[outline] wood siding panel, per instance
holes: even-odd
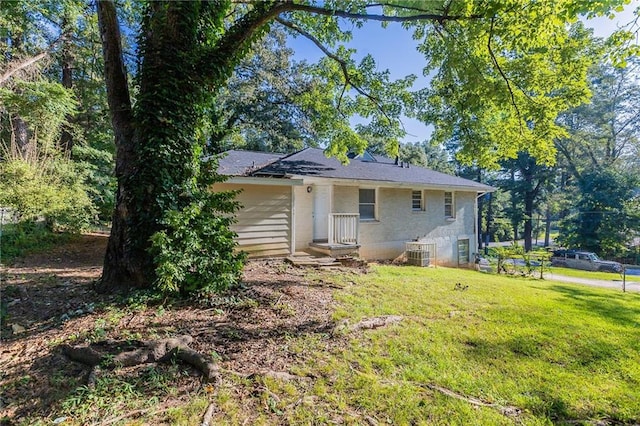
[[[237,199],[242,206],[236,216],[237,222],[231,227],[238,235],[237,240],[240,250],[245,251],[251,257],[273,257],[286,256],[290,254],[291,209],[291,187],[287,186],[249,185],[243,185],[243,191],[238,195]],[[239,189],[239,185],[225,184],[215,188],[222,190]]]

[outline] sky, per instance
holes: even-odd
[[[382,28],[380,23],[370,21],[359,28],[343,26],[353,32],[353,39],[348,46],[357,49],[356,61],[370,53],[375,59],[380,70],[388,69],[392,79],[398,79],[410,74],[415,74],[418,78],[414,86],[415,90],[428,86],[429,78],[423,76],[422,72],[425,62],[424,56],[416,51],[416,41],[412,39],[411,32],[405,30],[397,23],[389,23],[387,28]],[[602,17],[584,21],[587,26],[594,29],[594,35],[601,37],[607,37],[620,26],[632,21],[635,9],[640,7],[640,0],[632,0],[628,6],[612,20],[606,17]],[[288,45],[296,52],[295,59],[316,62],[324,55],[312,42],[302,37],[288,39]],[[402,120],[407,134],[402,142],[420,142],[428,139],[432,128],[416,120],[406,118]]]

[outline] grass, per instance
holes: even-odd
[[[362,423],[364,415],[395,424],[425,423],[432,424],[512,424],[515,420],[505,416],[495,407],[479,407],[433,390],[437,386],[499,406],[515,406],[523,411],[517,422],[531,425],[604,420],[631,423],[640,420],[640,296],[550,282],[479,274],[471,271],[382,266],[362,278],[360,282],[337,295],[340,305],[335,319],[355,322],[366,317],[382,315],[401,315],[404,319],[400,325],[371,331],[352,338],[347,349],[334,353],[318,352],[306,373],[320,376],[313,393],[319,398],[312,410],[301,407],[289,420],[307,422],[317,416],[329,420],[336,411],[342,412],[348,422]],[[464,291],[453,290],[457,282],[470,286]]]
[[[69,240],[75,236],[75,234],[53,232],[49,230],[42,224],[24,223],[19,224],[7,224],[1,225],[0,242],[0,246],[2,258],[0,260],[1,263],[7,263],[15,258],[20,257],[33,252],[42,252],[47,250]]]
[[[623,276],[619,273],[604,272],[592,271],[588,271],[568,268],[558,267],[552,267],[550,270],[551,273],[561,275],[581,278],[588,279],[612,281],[621,281]],[[626,280],[629,281],[640,282],[640,276],[634,275],[626,275]]]
[[[293,361],[287,370],[303,379],[285,380],[261,376],[243,377],[227,374],[220,383],[193,388],[182,404],[159,412],[154,410],[172,395],[172,383],[185,372],[176,365],[147,368],[139,379],[124,383],[115,375],[107,376],[92,390],[81,387],[63,402],[60,414],[81,423],[116,417],[119,412],[142,412],[134,424],[199,424],[210,401],[216,404],[215,424],[350,424],[509,425],[592,424],[602,421],[619,425],[640,422],[640,295],[549,281],[492,275],[459,269],[375,266],[369,274],[325,277],[344,287],[333,294],[338,304],[333,316],[337,323],[353,324],[365,318],[395,314],[404,318],[398,324],[367,331],[349,332],[347,327],[336,334],[291,336],[286,345]],[[516,416],[503,414],[504,407],[515,407]],[[442,392],[444,388],[456,393],[461,399]],[[471,398],[483,403],[474,405]]]

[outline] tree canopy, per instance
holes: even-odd
[[[233,140],[253,144],[270,139],[270,149],[287,150],[317,142],[327,153],[347,162],[348,150],[362,151],[371,140],[385,152],[395,155],[404,132],[400,119],[405,114],[434,125],[434,138],[422,147],[404,147],[406,155],[424,163],[422,150],[445,168],[446,159],[435,146],[449,141],[457,160],[483,169],[499,167],[500,161],[526,155],[542,164],[555,161],[555,141],[569,136],[557,115],[588,100],[591,91],[586,75],[595,55],[612,46],[618,48],[615,57],[620,63],[631,32],[620,31],[605,45],[596,45],[578,18],[607,15],[622,7],[624,0],[559,0],[552,2],[516,0],[478,2],[474,0],[434,1],[395,0],[386,2],[301,0],[152,2],[138,3],[97,1],[97,24],[88,4],[80,0],[58,2],[10,3],[0,13],[4,54],[1,81],[6,106],[25,99],[12,97],[27,89],[16,77],[55,53],[56,67],[46,68],[51,75],[60,72],[61,93],[72,93],[86,115],[63,110],[56,142],[61,151],[86,159],[90,171],[100,170],[113,150],[117,183],[114,216],[100,289],[160,286],[166,290],[191,292],[228,286],[237,280],[241,258],[235,253],[229,228],[236,205],[231,194],[209,194],[208,186],[223,179],[215,173],[216,159],[210,155]],[[399,23],[413,35],[424,58],[423,72],[431,77],[430,87],[412,94],[413,74],[393,82],[388,71],[380,71],[371,55],[358,60],[349,45],[352,35],[348,29],[366,22]],[[283,40],[276,30],[292,37],[307,37],[326,57],[317,64],[293,63],[286,52],[272,49]],[[90,62],[96,45],[90,41],[100,35],[103,57]],[[111,116],[111,130],[104,125],[104,87]],[[126,39],[135,38],[135,51],[126,51]],[[275,126],[263,126],[276,116],[285,118]],[[110,150],[105,141],[114,136],[116,146]],[[96,70],[104,70],[104,85],[96,76]],[[16,135],[28,128],[17,122]],[[357,126],[349,123],[353,116],[360,117]],[[220,285],[210,283],[220,276]]]
[[[118,151],[117,169],[119,193],[102,283],[105,289],[115,286],[146,286],[156,281],[158,270],[148,248],[157,233],[168,235],[177,230],[167,226],[167,218],[183,213],[193,214],[192,205],[203,206],[197,190],[202,172],[200,158],[205,152],[203,121],[216,95],[223,89],[236,64],[249,53],[251,44],[266,33],[270,25],[280,25],[293,34],[308,37],[326,54],[329,63],[323,68],[328,82],[343,88],[342,94],[332,102],[313,106],[318,110],[325,108],[335,111],[357,107],[358,113],[370,119],[369,126],[391,128],[391,137],[398,138],[398,107],[387,100],[394,88],[378,76],[371,57],[356,64],[349,49],[343,46],[352,35],[341,29],[342,19],[359,26],[363,21],[400,22],[413,32],[425,57],[425,70],[435,72],[431,88],[421,97],[402,100],[423,107],[422,119],[436,123],[436,132],[443,139],[456,135],[461,141],[460,157],[487,166],[525,151],[540,161],[552,162],[553,139],[563,133],[555,121],[559,111],[586,101],[589,94],[586,78],[590,46],[588,34],[580,25],[568,26],[582,14],[603,14],[622,3],[617,1],[497,2],[482,3],[468,0],[449,2],[327,2],[267,1],[252,3],[214,2],[151,2],[146,7],[139,36],[141,68],[136,80],[139,90],[132,105],[125,78],[114,2],[100,0],[98,7],[105,57],[106,75]],[[223,224],[204,241],[202,235],[195,235],[187,245],[203,248],[186,269],[196,266],[205,272],[226,258],[225,264],[236,265],[238,260],[226,250],[216,250],[216,238],[226,239]],[[367,141],[342,122],[330,122],[326,152],[344,159],[349,149],[363,150]],[[217,200],[197,213],[204,223],[230,212],[224,200]]]

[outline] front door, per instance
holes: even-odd
[[[323,242],[328,240],[328,217],[331,210],[332,186],[328,185],[314,185],[313,188],[314,197],[313,210],[313,222],[314,226],[313,233],[313,237],[314,241],[319,241]]]

